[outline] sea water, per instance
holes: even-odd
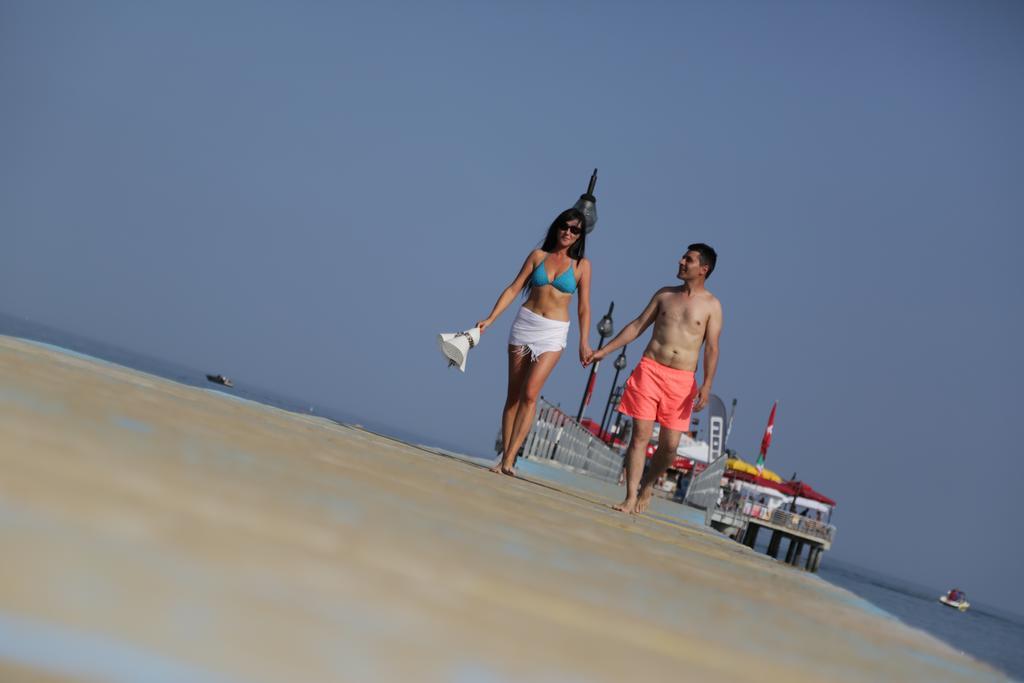
[[[1003,612],[971,600],[972,608],[963,613],[943,605],[936,600],[948,587],[924,587],[837,560],[826,553],[818,572],[822,578],[863,598],[908,625],[928,632],[958,649],[1005,672],[1019,681],[1024,681],[1024,617]],[[228,389],[208,382],[204,373],[217,374],[220,368],[193,369],[115,347],[0,313],[0,335],[25,338],[87,355],[189,385],[223,391],[232,395],[296,412],[312,413],[340,422],[350,423],[361,422],[358,416],[327,414],[327,410],[248,384],[244,378],[233,378],[236,387]],[[372,430],[410,442],[417,442],[416,437],[393,426],[362,423]],[[959,586],[966,591],[970,600],[970,586]]]
[[[927,632],[948,643],[957,649],[1008,674],[1018,681],[1024,681],[1024,618],[975,601],[968,586],[957,586],[966,592],[971,606],[965,613],[938,603],[938,597],[951,587],[931,588],[914,584],[910,581],[888,576],[832,558],[825,554],[818,574],[824,579],[860,596],[906,624]]]

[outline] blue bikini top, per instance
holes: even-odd
[[[570,294],[574,293],[578,288],[571,259],[570,262],[570,268],[553,280],[549,280],[545,266],[546,257],[535,268],[531,276],[531,282],[533,286],[538,287],[550,285],[562,292]]]

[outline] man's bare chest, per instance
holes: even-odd
[[[699,301],[687,300],[676,297],[660,303],[658,316],[660,324],[677,329],[691,331],[699,331],[706,326],[710,311],[708,306]]]

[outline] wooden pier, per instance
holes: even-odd
[[[832,525],[778,508],[770,509],[753,501],[748,497],[733,499],[727,498],[718,505],[708,509],[708,524],[753,549],[763,528],[771,532],[767,554],[778,560],[783,542],[787,544],[783,562],[796,567],[803,566],[807,571],[817,572],[823,553],[831,548],[836,529]],[[804,558],[805,546],[808,552]]]

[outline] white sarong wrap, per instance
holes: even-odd
[[[548,319],[535,313],[524,307],[521,307],[511,327],[509,338],[509,345],[522,347],[522,355],[530,354],[532,361],[536,361],[540,354],[550,351],[560,351],[566,347],[569,327],[569,322]]]

